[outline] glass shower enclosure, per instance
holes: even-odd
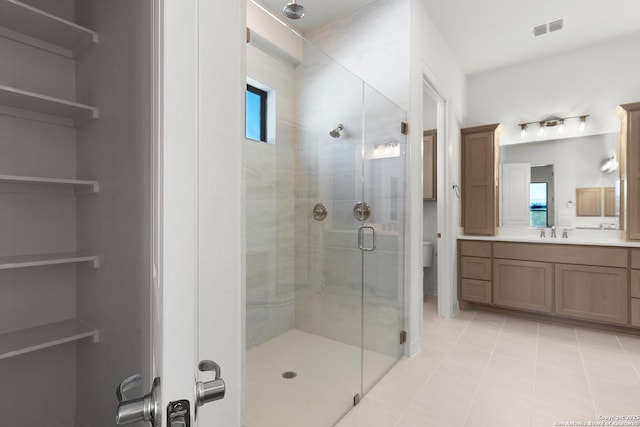
[[[402,130],[406,112],[302,38],[302,61],[289,61],[274,49],[247,46],[247,72],[249,81],[270,94],[271,118],[266,118],[272,129],[266,142],[246,140],[246,423],[247,427],[332,426],[402,357],[401,331],[404,323],[404,245],[406,166],[406,141]]]

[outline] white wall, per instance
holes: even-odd
[[[408,110],[409,102],[408,84],[410,57],[410,0],[379,0],[305,33],[304,36],[319,48],[381,93],[404,109]]]
[[[610,40],[563,54],[525,63],[478,73],[469,76],[469,92],[468,117],[465,121],[465,126],[469,126],[500,122],[505,128],[501,136],[501,145],[521,142],[519,123],[541,120],[551,115],[568,116],[589,114],[585,134],[599,134],[619,131],[619,122],[613,113],[618,104],[640,101],[640,81],[637,77],[637,71],[640,66],[640,56],[635,53],[640,42],[640,32],[617,39]],[[567,122],[565,136],[572,136],[576,124]],[[525,140],[539,140],[535,127]],[[556,138],[555,132],[549,132],[544,139]]]
[[[438,231],[443,235],[438,244],[438,265],[440,287],[439,298],[439,313],[448,317],[457,310],[455,248],[457,228],[459,221],[460,203],[451,190],[452,184],[459,184],[460,170],[460,126],[465,112],[466,80],[465,75],[420,0],[411,0],[411,40],[410,115],[411,149],[409,187],[409,223],[408,231],[409,245],[408,264],[410,328],[410,353],[414,354],[422,348],[422,300],[423,286],[422,251],[423,223],[422,178],[423,82],[426,77],[443,101],[438,108]]]

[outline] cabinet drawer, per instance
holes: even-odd
[[[478,280],[466,279],[461,279],[461,299],[467,301],[485,303],[491,304],[491,282]]]
[[[631,291],[631,297],[636,298],[640,298],[640,270],[631,270],[631,281],[630,285]]]
[[[465,257],[464,255],[461,259],[461,277],[464,278],[482,280],[491,280],[491,258]]]
[[[476,257],[480,257],[491,258],[491,242],[473,241],[461,241],[461,255],[464,256]]]
[[[493,256],[496,258],[570,264],[587,265],[594,265],[608,267],[617,267],[626,268],[628,264],[628,250],[624,248],[597,246],[564,245],[556,244],[530,243],[496,242],[493,247]]]
[[[555,268],[555,277],[556,289],[555,294],[556,314],[571,317],[595,321],[618,324],[627,324],[628,303],[627,286],[627,269],[576,265],[567,265],[557,264]]]
[[[545,313],[552,313],[552,263],[547,263],[513,260],[494,260],[493,300],[494,304],[506,307]]]
[[[640,327],[640,299],[635,298],[631,298],[631,325],[636,327]]]

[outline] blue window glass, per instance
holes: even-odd
[[[246,98],[246,128],[245,132],[246,138],[266,142],[266,118],[267,92],[256,88],[250,85],[247,85]]]
[[[548,219],[548,193],[547,182],[542,183],[530,183],[530,222],[532,227],[547,227]]]

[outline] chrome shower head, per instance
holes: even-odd
[[[283,9],[283,13],[287,18],[292,19],[299,19],[305,16],[305,11],[303,6],[296,3],[296,0],[292,0],[292,2],[285,5]]]
[[[340,132],[345,129],[342,123],[338,124],[336,128],[330,131],[329,133],[332,138],[340,138],[341,136]]]

